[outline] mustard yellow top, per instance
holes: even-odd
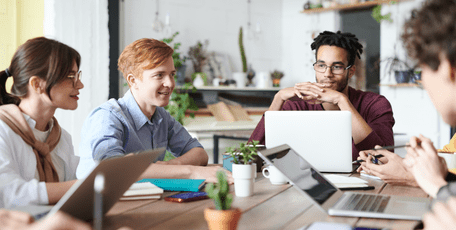
[[[446,145],[441,149],[436,150],[439,152],[456,152],[456,134],[455,134],[450,141],[450,143]]]

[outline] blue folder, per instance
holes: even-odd
[[[205,179],[143,179],[137,182],[138,183],[145,182],[149,182],[167,191],[185,191],[196,192],[200,190],[205,184]]]

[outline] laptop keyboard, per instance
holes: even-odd
[[[347,200],[347,201],[342,207],[343,210],[358,211],[363,211],[379,213],[385,212],[384,211],[390,199],[390,196],[365,194],[350,194],[350,195]]]

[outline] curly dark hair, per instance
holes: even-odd
[[[363,52],[363,45],[358,42],[358,38],[353,34],[349,33],[342,33],[341,31],[337,31],[337,33],[332,32],[328,31],[324,31],[317,36],[314,41],[311,45],[311,49],[316,51],[316,57],[320,46],[325,45],[336,46],[344,49],[348,51],[348,58],[349,62],[348,65],[353,65],[355,61],[356,57],[361,58],[360,54],[364,53]]]
[[[404,32],[402,36],[404,43],[410,57],[417,59],[419,63],[427,65],[433,70],[437,70],[440,64],[439,54],[444,54],[450,62],[452,66],[456,66],[456,0],[429,0],[424,3],[422,8],[418,11],[414,10],[410,19],[404,24]]]

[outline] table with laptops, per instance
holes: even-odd
[[[429,200],[426,193],[419,188],[404,186],[396,186],[387,184],[380,180],[361,176],[356,173],[351,174],[352,177],[360,177],[375,186],[375,190],[360,191],[361,194],[376,195],[384,195],[390,197],[368,198],[366,202],[354,206],[354,210],[345,213],[341,211],[342,203],[335,201],[345,195],[350,195],[350,192],[343,192],[336,188],[329,182],[303,158],[286,144],[276,148],[260,151],[262,157],[266,162],[273,163],[295,186],[290,184],[280,185],[273,185],[259,173],[255,183],[255,194],[250,197],[235,197],[232,206],[241,209],[243,213],[237,229],[299,229],[315,222],[343,223],[355,227],[387,228],[396,229],[412,229],[419,224],[420,213],[425,211]],[[117,202],[104,218],[103,229],[116,229],[123,226],[127,226],[136,229],[208,229],[203,213],[206,208],[214,206],[212,200],[202,200],[185,203],[174,203],[161,200],[131,201]],[[375,214],[366,210],[380,209],[380,213]],[[295,162],[293,167],[283,167],[291,162]],[[175,193],[165,192],[164,197]],[[319,188],[317,192],[309,190]],[[351,200],[348,204],[355,204]],[[385,200],[390,201],[389,206]],[[411,205],[409,211],[407,205]],[[314,182],[309,184],[309,180]],[[232,192],[234,196],[234,186]]]

